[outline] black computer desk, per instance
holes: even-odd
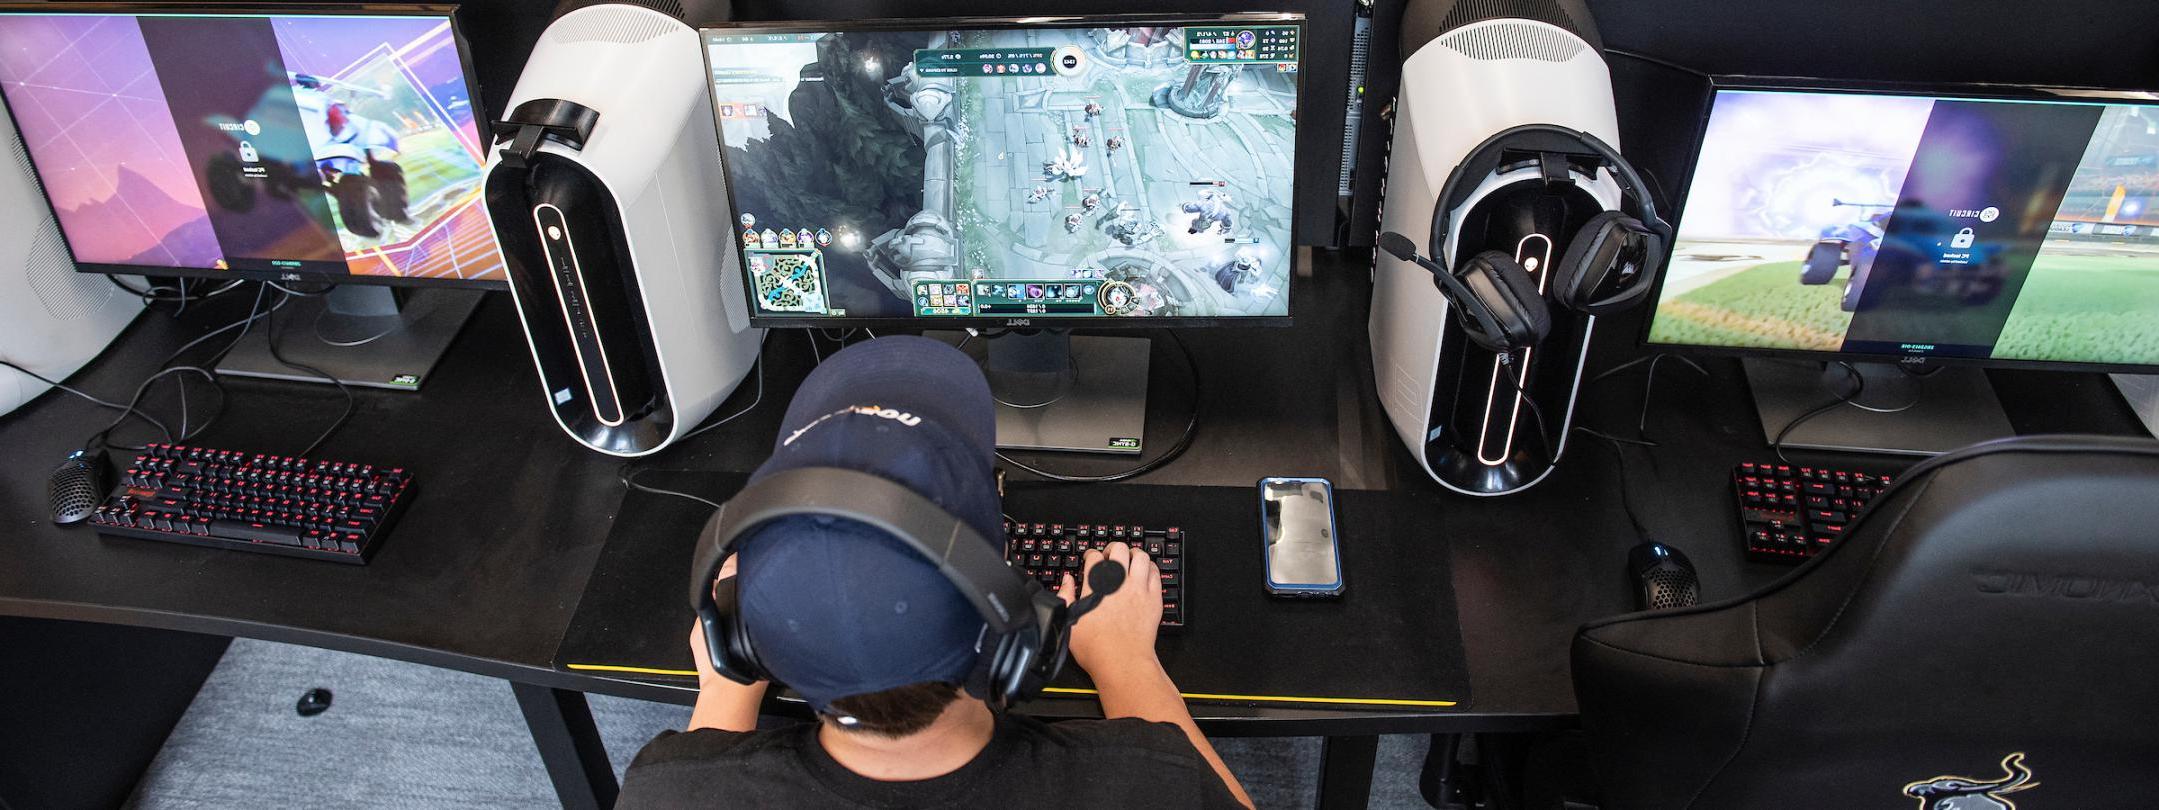
[[[548,419],[507,297],[491,296],[421,394],[361,391],[359,413],[318,455],[410,467],[420,480],[418,495],[369,566],[357,567],[97,536],[86,529],[51,527],[43,514],[45,474],[111,413],[53,392],[0,422],[0,616],[79,620],[304,644],[473,672],[511,682],[566,806],[598,806],[615,788],[581,694],[592,692],[687,703],[694,695],[683,687],[559,668],[556,656],[623,499],[622,462],[577,447]],[[1329,710],[1198,703],[1193,710],[1211,735],[1324,735],[1323,806],[1360,806],[1367,792],[1377,734],[1527,731],[1568,727],[1576,711],[1566,657],[1572,633],[1582,621],[1631,609],[1623,561],[1635,538],[1617,501],[1619,468],[1609,446],[1576,433],[1557,472],[1525,493],[1496,499],[1449,495],[1418,471],[1377,409],[1364,333],[1368,258],[1319,251],[1298,296],[1299,325],[1283,329],[1193,330],[1182,334],[1203,367],[1205,418],[1188,454],[1140,483],[1247,487],[1264,475],[1324,475],[1344,490],[1397,490],[1440,510],[1429,529],[1345,544],[1344,555],[1448,555],[1470,687],[1466,706],[1426,711]],[[1706,379],[1674,362],[1662,363],[1646,423],[1659,448],[1628,450],[1637,508],[1652,534],[1687,551],[1702,571],[1706,599],[1739,595],[1790,570],[1741,560],[1726,477],[1734,463],[1768,454],[1737,362],[1708,358]],[[225,412],[199,444],[286,453],[307,443],[343,406],[334,388],[233,379]],[[637,465],[642,467],[747,472],[763,458],[789,394],[812,362],[804,333],[776,332],[769,338],[764,403],[739,421]],[[1995,385],[2019,432],[2137,432],[2136,420],[2102,376],[1993,371]],[[73,383],[107,398],[123,398],[171,347],[245,312],[236,294],[181,319],[147,314]],[[1585,389],[1576,422],[1632,436],[1646,377],[1639,367]],[[1149,438],[1158,447],[1175,435],[1187,408],[1181,358],[1157,340]],[[1589,365],[1591,374],[1639,356],[1632,317],[1607,319]],[[1360,662],[1306,660],[1291,650],[1267,651],[1280,667],[1323,667],[1345,681],[1389,656],[1384,646]],[[1029,710],[1081,717],[1095,711],[1091,700],[1040,700]],[[1075,472],[1111,472],[1129,461],[1053,459],[1040,462]],[[720,412],[751,402],[754,379]],[[1853,465],[1899,466],[1879,458],[1844,457]],[[650,586],[673,595],[681,585],[672,577]]]

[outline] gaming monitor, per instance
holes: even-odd
[[[479,198],[485,150],[470,72],[449,6],[337,6],[335,11],[265,8],[244,10],[170,4],[71,4],[0,5],[0,88],[77,267],[88,272],[499,288],[504,264]]]
[[[1208,18],[1053,18],[733,25],[702,30],[741,263],[753,322],[760,326],[1141,326],[1287,322],[1294,254],[1291,239],[1302,17],[1256,14]]]
[[[2150,95],[2071,91],[2033,91],[2007,95],[1753,85],[1719,87],[1711,101],[1671,260],[1648,332],[1648,343],[1754,353],[1830,356],[1912,363],[1940,361],[2113,370],[2159,368],[2159,104]]]

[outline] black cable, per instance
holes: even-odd
[[[221,394],[218,411],[194,431],[183,430],[177,437],[162,425],[158,425],[168,442],[184,442],[206,430],[224,408],[224,391],[215,373],[203,366],[213,366],[244,338],[255,320],[262,316],[262,303],[267,287],[258,287],[258,292],[248,315],[240,321],[212,331],[185,344],[162,361],[159,370],[144,380],[135,391],[127,408],[132,410],[139,404],[151,386],[158,380],[177,372],[185,371],[200,374]],[[182,354],[214,336],[238,327],[242,333],[201,366],[177,366],[171,364]],[[129,414],[124,413],[85,441],[85,448],[108,447],[139,452],[142,446],[111,443],[111,433],[124,423]],[[186,419],[186,385],[181,382],[180,387],[184,423]]]
[[[205,293],[189,295],[182,290],[174,295],[162,294],[175,288],[154,286],[144,289],[138,289],[123,282],[118,276],[108,275],[106,277],[112,285],[142,300],[146,305],[156,302],[176,302],[181,303],[204,300],[229,292],[244,284],[245,280],[237,279],[229,280],[222,286]]]
[[[956,348],[964,349],[973,340],[979,336],[986,340],[1002,336],[1011,332],[1012,330],[1000,327],[987,330],[979,330],[970,329],[957,345]]]
[[[762,346],[755,364],[757,377],[755,393],[752,402],[733,413],[718,420],[696,428],[680,437],[684,441],[727,424],[757,408],[763,399],[765,388],[765,365]]]
[[[340,348],[353,348],[366,345],[403,330],[407,324],[401,319],[393,319],[393,325],[377,334],[351,341],[334,340],[322,334],[321,323],[332,311],[326,306],[317,311],[317,315],[311,324],[310,330],[315,340],[330,346]],[[292,293],[299,296],[306,294]],[[286,288],[277,287],[282,290]]]
[[[996,451],[996,457],[1006,464],[1047,480],[1068,483],[1110,483],[1138,477],[1154,471],[1181,456],[1190,446],[1195,438],[1201,414],[1203,390],[1199,366],[1189,347],[1173,330],[1162,331],[1178,347],[1187,367],[1191,384],[1192,405],[1190,415],[1181,435],[1171,448],[1156,458],[1120,472],[1096,476],[1062,474],[1049,471],[1015,460],[1001,451]]]
[[[1657,370],[1661,361],[1667,358],[1676,359],[1704,377],[1711,376],[1707,369],[1694,360],[1683,355],[1668,353],[1657,353],[1636,358],[1608,369],[1589,378],[1584,385],[1592,385],[1644,364],[1648,366],[1637,422],[1637,438],[1626,439],[1599,432],[1598,436],[1640,446],[1652,447],[1660,444],[1646,435],[1646,420],[1652,401]]]
[[[1586,426],[1577,425],[1573,429],[1610,442],[1621,443],[1640,447],[1651,448],[1661,447],[1661,443],[1652,440],[1617,436]]]
[[[327,294],[338,286],[334,283],[327,283],[323,289],[314,291],[302,291],[289,288],[278,283],[265,281],[264,284],[269,287],[285,293],[290,296],[307,297],[319,297]]]
[[[174,435],[169,427],[140,409],[108,401],[39,374],[6,360],[0,360],[0,365],[14,370],[53,388],[86,400],[105,408],[122,411],[126,414],[132,415],[154,426],[171,442]]]
[[[319,369],[284,358],[278,349],[273,307],[266,315],[266,342],[272,358],[282,365],[314,374],[334,384],[345,397],[345,408],[341,415],[319,436],[296,455],[303,458],[309,456],[349,421],[356,411],[357,401],[355,395],[345,383],[333,375]]]
[[[1701,70],[1683,65],[1667,60],[1632,51],[1622,49],[1606,48],[1604,52],[1609,55],[1618,56],[1666,68],[1672,70],[1689,74],[1707,80],[1712,80],[1711,74]]]
[[[1557,462],[1558,450],[1553,442],[1544,416],[1533,395],[1528,392],[1520,376],[1503,371],[1496,375],[1507,380],[1531,412],[1537,426],[1539,438],[1545,452],[1552,461]],[[1502,369],[1512,369],[1517,366],[1511,361],[1511,354],[1500,355]],[[1522,369],[1522,373],[1526,374],[1526,369]]]
[[[122,411],[121,415],[84,441],[85,448],[107,447],[138,452],[142,446],[114,443],[110,435],[131,417],[140,418],[157,429],[168,443],[184,443],[204,433],[223,411],[227,399],[221,380],[211,368],[245,339],[255,321],[264,319],[289,300],[289,296],[281,298],[265,310],[262,303],[268,287],[260,286],[247,316],[240,320],[215,329],[184,344],[160,362],[159,369],[141,382],[125,406],[107,402],[63,386],[56,386],[106,407]],[[200,375],[219,395],[216,409],[198,425],[192,419],[185,377],[175,377],[180,399],[180,429],[177,434],[168,425],[148,415],[139,405],[156,382],[176,374]],[[200,365],[174,365],[175,361],[187,352],[218,336],[238,328],[241,333]],[[209,293],[187,297],[191,300],[199,300],[238,288],[241,282],[235,281]],[[115,279],[115,284],[125,290],[133,290]],[[349,390],[347,418],[352,413]]]
[[[688,493],[640,484],[635,481],[635,476],[649,470],[632,470],[630,464],[626,463],[618,467],[618,480],[628,489],[682,498],[705,504],[716,510],[721,509],[721,504],[706,498]]]
[[[1625,449],[1626,440],[1584,427],[1578,427],[1574,429],[1592,436],[1604,439],[1608,442],[1618,462],[1620,493],[1623,510],[1638,539],[1645,542],[1653,538],[1636,510],[1631,490],[1631,473],[1629,469]]]
[[[125,408],[130,411],[136,410],[144,396],[155,382],[173,374],[182,372],[198,374],[214,381],[214,372],[204,368],[193,366],[172,366],[160,370],[140,383]],[[102,429],[90,437],[83,445],[86,450],[104,447],[134,451],[142,450],[142,446],[113,443],[109,435],[129,418],[130,413],[123,413]],[[176,436],[160,424],[160,429],[169,442],[182,442],[208,428],[206,423],[192,433],[186,433]]]
[[[168,355],[161,363],[161,366],[169,364],[186,352],[229,330],[250,328],[251,323],[266,317],[261,309],[255,309],[245,318],[218,328],[199,336]],[[245,337],[245,332],[201,365],[213,365],[219,361],[239,343],[239,339]],[[280,308],[290,301],[290,297],[281,297],[271,304],[270,311]]]
[[[1799,415],[1790,421],[1779,431],[1771,442],[1771,446],[1780,460],[1787,464],[1791,463],[1784,453],[1784,441],[1794,429],[1806,422],[1840,406],[1849,404],[1864,392],[1864,377],[1847,362],[1839,361],[1835,364],[1845,369],[1853,385],[1851,392]]]

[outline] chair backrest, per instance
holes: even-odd
[[[1915,807],[1924,810],[2159,807],[2159,441],[2111,437],[2029,437],[1982,444],[1923,462],[1898,480],[1852,526],[1847,538],[1777,583],[1740,599],[1691,608],[1621,616],[1583,626],[1573,645],[1574,681],[1598,776],[1610,806],[1622,808]]]

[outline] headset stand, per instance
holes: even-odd
[[[1987,440],[2015,435],[1982,368],[1945,365],[1921,377],[1887,363],[1852,363],[1865,381],[1855,405],[1838,406],[1811,418],[1791,431],[1783,444],[1790,448],[1920,455],[1932,455]],[[1743,364],[1767,441],[1772,441],[1793,419],[1852,391],[1851,376],[1835,363],[1747,358]]]
[[[325,371],[347,385],[416,392],[482,300],[483,291],[456,289],[410,289],[346,284],[319,296],[293,296],[274,316],[279,352],[285,360]],[[218,365],[218,374],[328,384],[324,377],[283,364],[269,352],[269,318],[258,321]]]
[[[1072,336],[1064,330],[1042,330],[1028,334],[1010,333],[994,338],[968,341],[965,349],[981,363],[997,403],[997,445],[1004,449],[1069,451],[1140,455],[1143,446],[1151,340],[1128,337]]]

